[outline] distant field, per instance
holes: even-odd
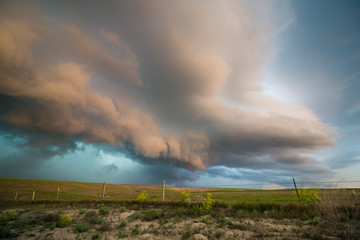
[[[56,200],[57,192],[57,188],[60,188],[59,200],[63,201],[91,199],[101,199],[103,183],[97,183],[76,182],[62,181],[36,180],[18,179],[0,178],[0,200],[10,200],[14,199],[15,193],[18,192],[18,200],[31,200],[33,191],[36,191],[35,200]],[[215,200],[224,201],[232,201],[248,203],[270,202],[283,203],[292,203],[297,202],[297,198],[292,189],[278,190],[261,190],[230,188],[198,188],[176,187],[167,187],[165,192],[166,200],[170,201],[179,200],[179,193],[185,190],[192,193],[192,201],[201,201],[206,194],[210,192]],[[126,185],[106,184],[106,189],[105,200],[135,200],[139,194],[143,191],[147,192],[151,200],[160,200],[162,196],[162,186],[138,185]],[[360,194],[360,189],[333,189],[321,190],[318,191],[323,194],[331,194],[331,196],[340,199],[349,194],[353,194],[353,190]]]
[[[194,188],[166,187],[166,202],[161,202],[162,186],[123,185],[107,184],[105,197],[106,201],[101,201],[103,183],[97,183],[14,179],[0,178],[0,239],[136,239],[172,239],[176,240],[195,239],[211,239],[215,240],[244,239],[360,239],[360,189],[317,189],[322,199],[310,202],[299,202],[292,189],[282,190],[263,190],[216,188]],[[180,202],[179,194],[184,190],[192,193],[191,202]],[[201,203],[207,193],[211,193],[216,201],[212,202],[209,208],[204,208],[206,200]],[[146,191],[152,201],[134,201],[142,191]],[[55,201],[58,187],[60,191],[59,201]],[[36,191],[35,201],[31,201],[33,191]],[[18,195],[18,201],[13,201],[16,192]]]

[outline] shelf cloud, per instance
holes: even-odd
[[[27,139],[26,148],[48,149],[44,159],[70,151],[74,148],[74,142],[108,145],[127,154],[134,160],[146,165],[165,164],[193,171],[197,170],[204,171],[211,166],[222,166],[238,168],[278,168],[282,166],[313,166],[320,171],[330,171],[311,155],[318,150],[336,145],[336,129],[320,120],[311,110],[299,105],[283,102],[265,94],[262,88],[262,70],[268,58],[275,50],[269,46],[268,39],[283,30],[266,20],[272,17],[270,2],[261,7],[252,1],[107,1],[100,5],[92,1],[65,1],[52,3],[48,8],[34,4],[10,1],[1,3],[0,33],[0,118],[2,130],[14,137],[20,135]],[[39,154],[28,154],[26,161],[34,161],[31,156],[40,159]]]

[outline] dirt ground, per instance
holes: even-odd
[[[316,228],[316,220],[282,219],[234,217],[204,215],[199,217],[176,216],[163,218],[155,215],[164,210],[158,209],[145,216],[146,211],[125,209],[123,206],[122,208],[108,208],[103,211],[99,208],[77,209],[6,209],[7,212],[15,212],[16,217],[6,221],[2,220],[2,237],[16,239],[94,239],[172,239],[176,240],[187,239],[198,239],[202,240],[207,239],[338,239],[333,237],[325,236],[318,238],[314,235]],[[71,216],[71,221],[65,226],[59,226],[59,216]]]

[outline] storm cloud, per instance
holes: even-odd
[[[44,142],[26,147],[40,152],[24,151],[28,162],[44,160],[54,155],[60,155],[77,147],[68,143],[81,142],[87,144],[109,145],[114,150],[124,152],[132,159],[146,165],[168,165],[193,171],[198,170],[203,171],[212,166],[225,166],[231,168],[272,169],[295,168],[326,172],[332,172],[311,155],[317,151],[335,145],[335,128],[323,122],[310,110],[301,106],[280,101],[264,93],[262,86],[262,70],[268,58],[275,50],[269,46],[268,40],[284,29],[275,25],[275,15],[272,9],[274,2],[238,1],[105,1],[100,4],[92,1],[30,2],[5,1],[1,4],[0,27],[0,118],[2,131],[11,136],[21,136],[29,140],[40,137]],[[210,174],[221,174],[221,168],[211,168]],[[108,165],[106,170],[116,171],[116,165]],[[50,146],[58,146],[55,151],[45,151]]]

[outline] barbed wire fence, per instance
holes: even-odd
[[[296,190],[296,186],[301,189],[308,188],[312,188],[337,191],[342,190],[352,190],[355,194],[355,190],[360,193],[360,181],[315,181],[287,182],[274,182],[234,184],[228,184],[198,185],[194,186],[184,185],[169,185],[165,186],[165,180],[163,180],[161,185],[155,186],[160,188],[153,192],[150,187],[155,185],[139,185],[143,187],[135,187],[138,185],[132,185],[136,194],[148,189],[151,200],[170,201],[175,201],[179,199],[179,194],[185,190],[193,193],[192,200],[197,201],[202,200],[204,194],[208,192],[212,193],[217,200],[252,201],[259,201],[267,195],[278,195],[275,200],[282,201],[296,200],[295,195],[290,190]],[[14,190],[0,191],[0,201],[9,201],[30,200],[34,201],[39,200],[64,200],[69,199],[76,200],[84,200],[90,196],[71,197],[72,194],[74,196],[80,193],[68,191],[62,192],[62,186],[58,186],[52,190],[46,190],[20,189]],[[122,194],[120,190],[116,191],[111,190],[107,190],[105,181],[101,187],[101,183],[97,192],[90,197],[97,200],[135,200],[138,195],[124,196],[127,194]],[[128,185],[107,184],[120,188]],[[345,187],[350,184],[357,185],[357,187]],[[287,188],[287,191],[282,192],[280,191]],[[266,191],[258,191],[260,190],[268,190]]]

